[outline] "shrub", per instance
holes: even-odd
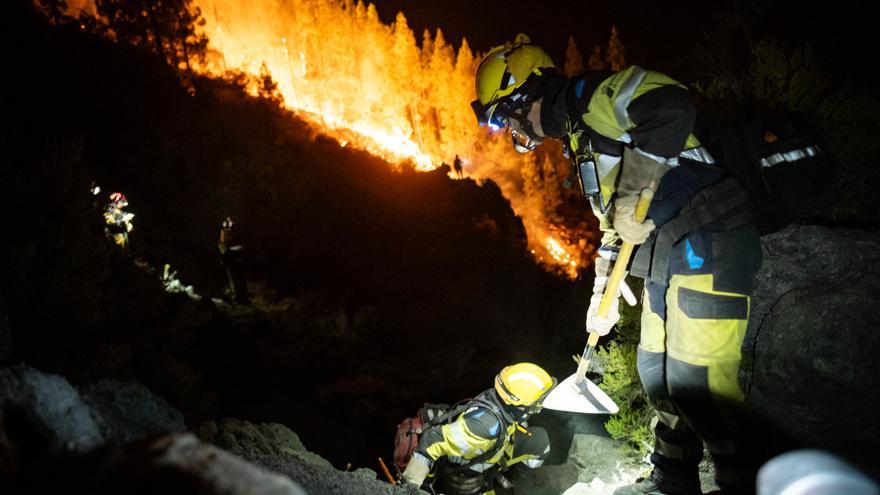
[[[620,411],[614,415],[604,424],[611,437],[624,442],[624,454],[641,458],[653,449],[653,432],[650,424],[653,416],[653,410],[649,405],[636,368],[636,358],[640,327],[639,320],[641,305],[633,307],[622,307],[621,318],[617,326],[617,338],[605,346],[599,348],[597,353],[604,367],[602,389],[620,406]]]

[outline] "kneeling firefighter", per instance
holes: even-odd
[[[510,482],[501,473],[519,462],[533,469],[543,464],[550,451],[548,433],[541,427],[527,427],[527,419],[541,410],[541,401],[557,382],[544,370],[533,363],[519,363],[504,368],[496,377],[494,388],[484,391],[475,398],[465,403],[460,413],[448,423],[431,426],[421,433],[417,447],[402,476],[403,481],[421,486],[429,479],[428,485],[433,492],[448,495],[467,495],[494,494],[495,483],[510,488]]]
[[[725,493],[753,493],[756,467],[745,452],[741,427],[743,395],[737,381],[741,345],[746,331],[753,281],[762,260],[758,233],[752,218],[752,200],[746,190],[720,166],[693,133],[697,112],[684,86],[665,75],[633,65],[619,72],[587,72],[569,79],[560,73],[546,53],[522,34],[513,42],[490,50],[475,75],[477,99],[471,104],[480,123],[498,129],[510,127],[516,151],[529,152],[548,137],[561,140],[572,163],[572,180],[577,177],[603,232],[601,257],[596,259],[594,289],[587,313],[586,330],[605,336],[619,319],[616,298],[607,317],[598,317],[598,309],[614,257],[621,241],[638,246],[630,273],[645,279],[638,360],[639,375],[657,414],[652,476],[634,485],[618,489],[617,494],[701,494],[697,468],[706,446],[716,466],[716,480]],[[645,188],[654,193],[644,224],[635,219],[636,200]]]

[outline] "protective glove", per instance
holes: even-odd
[[[638,222],[635,218],[635,211],[638,198],[637,194],[629,196],[617,197],[614,201],[614,205],[612,223],[614,229],[623,241],[636,245],[644,243],[655,227],[653,220],[647,219],[642,223]]]
[[[626,283],[625,279],[621,279],[617,292],[608,314],[605,318],[598,317],[598,309],[607,284],[612,267],[611,261],[614,255],[612,251],[605,249],[600,249],[598,258],[594,260],[595,274],[593,289],[593,293],[587,313],[586,322],[586,331],[598,333],[601,337],[606,335],[619,320],[619,298],[621,294],[630,306],[634,306],[637,302],[635,295]]]
[[[401,476],[402,480],[406,483],[410,483],[418,487],[420,487],[429,473],[430,469],[426,459],[421,454],[415,453],[410,460]]]
[[[615,297],[612,302],[611,306],[606,317],[602,318],[598,316],[599,307],[603,296],[603,293],[597,293],[592,296],[588,310],[586,320],[586,332],[596,333],[601,336],[607,335],[620,318],[619,309],[619,297]]]

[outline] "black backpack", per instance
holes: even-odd
[[[793,222],[814,219],[828,213],[839,198],[833,163],[809,135],[791,123],[771,127],[758,124],[734,123],[715,121],[703,121],[698,129],[699,138],[716,160],[716,165],[738,179],[755,201],[756,222],[762,234],[776,231]]]

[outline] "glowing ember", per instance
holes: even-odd
[[[570,277],[575,278],[577,275],[577,271],[578,263],[562,246],[557,240],[549,236],[546,241],[546,247],[549,254],[565,271]]]

